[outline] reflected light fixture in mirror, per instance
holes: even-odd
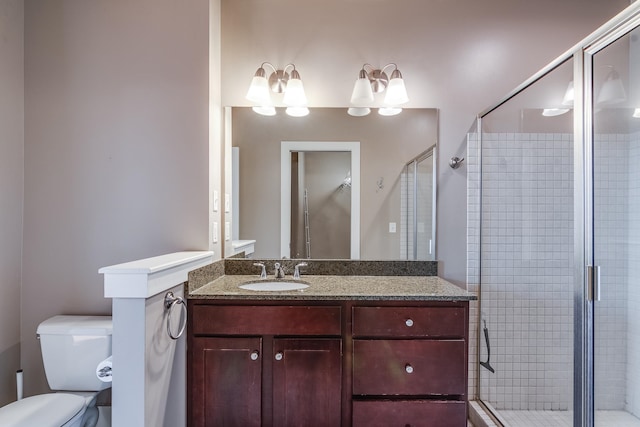
[[[348,114],[352,116],[357,117],[365,116],[369,114],[370,114],[370,108],[366,107],[350,107],[348,110]]]
[[[574,90],[574,85],[573,81],[574,80],[570,81],[565,92],[565,94],[563,98],[562,105],[568,106],[572,106],[574,102],[575,95]]]
[[[399,106],[409,101],[406,90],[403,78],[395,63],[386,64],[382,69],[375,69],[369,64],[364,64],[360,71],[352,92],[351,99],[351,106],[348,110],[348,114],[355,116],[364,116],[370,113],[370,107],[374,100],[374,93],[381,93],[386,91],[383,106],[378,111],[380,115],[387,116],[399,114],[403,109]],[[395,67],[389,78],[385,70],[390,67]]]
[[[607,66],[611,69],[607,75],[598,95],[597,100],[597,104],[608,105],[616,104],[622,102],[626,99],[626,93],[622,81],[618,72],[611,66]]]
[[[263,115],[271,116],[277,114],[271,96],[271,92],[278,93],[284,93],[282,103],[287,106],[286,113],[293,117],[300,117],[308,115],[307,100],[302,81],[299,73],[296,69],[294,64],[288,64],[282,70],[276,69],[270,62],[263,62],[255,73],[247,93],[246,98],[250,101],[255,104],[252,108],[254,112]],[[270,67],[273,71],[268,78],[264,66]],[[286,72],[291,66],[291,72]]]
[[[546,117],[552,117],[561,115],[566,113],[570,111],[570,108],[564,108],[567,107],[572,107],[574,102],[574,85],[572,80],[568,84],[563,97],[562,104],[563,108],[546,108],[542,110],[542,115]]]

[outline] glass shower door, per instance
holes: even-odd
[[[573,372],[574,224],[573,220],[574,164],[573,111],[565,95],[573,76],[573,59],[569,59],[482,117],[479,156],[481,160],[479,174],[469,175],[469,180],[480,180],[481,202],[479,209],[480,224],[480,297],[478,338],[479,346],[479,396],[483,403],[503,425],[511,427],[570,426],[573,414]],[[469,149],[469,165],[479,163]]]
[[[640,419],[640,49],[639,30],[634,30],[607,45],[592,56],[593,94],[591,101],[593,128],[593,206],[593,264],[599,267],[600,277],[593,304],[594,357],[593,370],[595,425],[599,427],[640,427]]]

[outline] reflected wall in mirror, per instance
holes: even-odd
[[[403,202],[402,184],[408,163],[436,144],[438,132],[438,109],[406,109],[398,116],[385,117],[374,114],[363,117],[348,116],[345,108],[312,108],[309,116],[298,118],[288,117],[279,108],[276,116],[260,116],[247,107],[234,107],[228,110],[233,115],[228,129],[233,147],[238,149],[238,207],[234,215],[239,239],[255,240],[255,251],[252,256],[258,258],[280,258],[282,234],[281,181],[281,145],[283,141],[312,141],[317,143],[343,141],[360,142],[360,206],[359,225],[360,259],[373,260],[390,260],[415,259],[407,248],[407,242],[414,239],[412,227],[408,226],[407,202]],[[435,219],[435,203],[430,204],[430,224],[423,223],[419,226],[432,231]],[[435,253],[434,239],[431,235],[431,259]],[[435,181],[431,181],[430,190],[435,194]],[[419,241],[418,245],[429,245],[428,241]]]
[[[291,258],[360,259],[360,142],[310,142],[282,141],[281,149],[281,256]]]

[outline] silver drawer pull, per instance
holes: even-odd
[[[279,352],[275,354],[275,360],[279,361],[283,359],[283,353],[281,352]]]
[[[410,318],[406,320],[405,323],[407,327],[412,327],[414,323],[412,319],[411,320]]]
[[[256,350],[257,351],[253,351],[250,356],[251,360],[255,361],[256,360],[257,360],[259,356],[259,352]]]
[[[405,371],[409,374],[413,373],[414,372],[414,368],[409,364],[408,363],[405,367]]]

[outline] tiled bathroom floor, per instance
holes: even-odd
[[[572,418],[572,412],[564,411],[507,411],[503,410],[498,413],[504,421],[506,426],[511,427],[572,427],[573,423]],[[596,427],[640,427],[640,420],[627,412],[619,411],[597,411],[595,423]]]

